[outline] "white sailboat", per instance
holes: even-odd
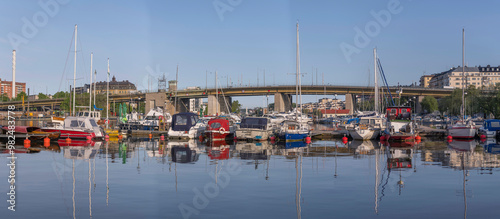
[[[464,83],[465,69],[465,43],[464,28],[462,31],[462,95],[461,116],[461,120],[449,127],[448,130],[449,135],[453,137],[454,138],[462,138],[467,139],[474,138],[476,134],[476,127],[475,127],[473,122],[469,120],[470,121],[466,121],[465,116],[465,91],[464,87],[467,86],[465,81]]]

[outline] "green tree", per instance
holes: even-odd
[[[69,97],[69,93],[67,92],[60,91],[56,93],[53,95],[53,98],[57,98],[56,99],[60,98],[64,98]]]
[[[234,101],[233,100],[231,108],[231,112],[235,113],[239,113],[240,111],[241,105],[238,100]]]
[[[275,104],[274,103],[270,103],[268,106],[268,108],[270,112],[274,111],[274,108]]]
[[[46,95],[42,93],[39,93],[38,95],[38,99],[42,100],[44,99],[48,99],[50,98]]]
[[[434,97],[430,96],[425,96],[427,97],[424,97],[421,103],[422,109],[428,112],[429,113],[431,113],[437,110],[438,110],[438,103],[436,99]]]
[[[5,93],[4,93],[0,95],[0,98],[2,102],[3,102],[9,101],[8,95]]]
[[[16,98],[12,99],[15,101],[22,101],[24,97],[25,102],[27,100],[27,96],[25,92],[19,92],[21,93],[17,94]]]

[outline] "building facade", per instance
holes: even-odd
[[[11,98],[12,100],[12,81],[3,81],[0,77],[0,94],[2,95],[6,94],[10,100]],[[26,83],[18,82],[16,82],[16,95],[20,94],[22,92],[26,93]]]
[[[132,83],[127,80],[121,81],[117,81],[115,77],[114,75],[109,83],[109,93],[112,94],[118,94],[116,95],[124,94],[128,94],[137,92],[136,86]],[[101,81],[95,83],[95,87],[96,88],[92,87],[92,92],[94,92],[94,88],[97,94],[104,93],[106,93],[107,89],[107,81]],[[90,89],[90,85],[89,84],[85,84],[85,85],[81,87],[77,87],[74,91],[79,94],[85,93],[89,93]]]
[[[433,74],[429,82],[429,88],[462,88],[462,85],[466,87],[472,85],[478,88],[490,88],[500,84],[500,66],[494,67],[488,65],[485,67],[480,66],[478,67],[465,67],[464,69],[461,67],[454,67],[447,71],[441,72],[442,73]],[[464,72],[462,75],[462,71]]]
[[[422,77],[421,75],[420,82],[420,87],[429,88],[429,83],[433,76],[434,75],[423,75]]]

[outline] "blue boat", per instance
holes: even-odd
[[[479,133],[480,135],[484,135],[488,138],[493,138],[496,136],[498,136],[498,134],[500,131],[500,120],[498,119],[488,119],[483,122],[483,126],[480,128],[479,129]]]
[[[500,154],[500,142],[499,142],[494,139],[489,139],[482,144],[484,148],[485,152],[492,154]]]
[[[288,142],[293,141],[304,141],[306,137],[310,136],[310,131],[308,125],[298,123],[297,121],[289,120],[283,122],[278,135],[279,140]]]

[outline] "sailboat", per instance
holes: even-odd
[[[302,122],[302,106],[300,106],[300,110],[295,110],[296,113],[295,120],[287,120],[283,122],[279,132],[278,136],[280,140],[289,141],[303,141],[310,134],[310,130],[308,125]],[[300,75],[300,65],[299,42],[299,26],[298,21],[296,26],[297,30],[297,38],[296,61],[296,101],[298,105],[298,99],[301,94]],[[300,89],[300,94],[299,92]]]
[[[385,124],[385,119],[380,116],[378,112],[379,112],[379,90],[378,83],[377,64],[377,60],[376,47],[374,50],[374,62],[375,68],[374,66],[375,82],[375,90],[374,94],[375,98],[375,115],[370,114],[367,116],[359,116],[358,114],[359,121],[358,123],[348,127],[348,131],[350,135],[353,139],[360,140],[369,140],[376,139],[384,128]]]
[[[462,95],[461,116],[461,120],[454,124],[448,128],[449,135],[453,137],[453,138],[457,138],[470,139],[475,137],[476,133],[476,127],[475,127],[473,122],[469,120],[470,121],[466,121],[465,116],[465,91],[464,87],[467,86],[464,81],[465,71],[465,42],[464,29],[462,29]]]
[[[42,128],[42,131],[47,132],[61,132],[60,137],[77,138],[104,138],[103,132],[97,124],[95,120],[88,116],[84,117],[72,116],[64,119],[63,127],[55,126],[57,127],[46,127]],[[75,40],[74,67],[73,90],[73,111],[72,111],[75,116],[75,97],[76,89],[74,89],[76,81],[76,68],[77,36],[77,25],[75,25]]]

